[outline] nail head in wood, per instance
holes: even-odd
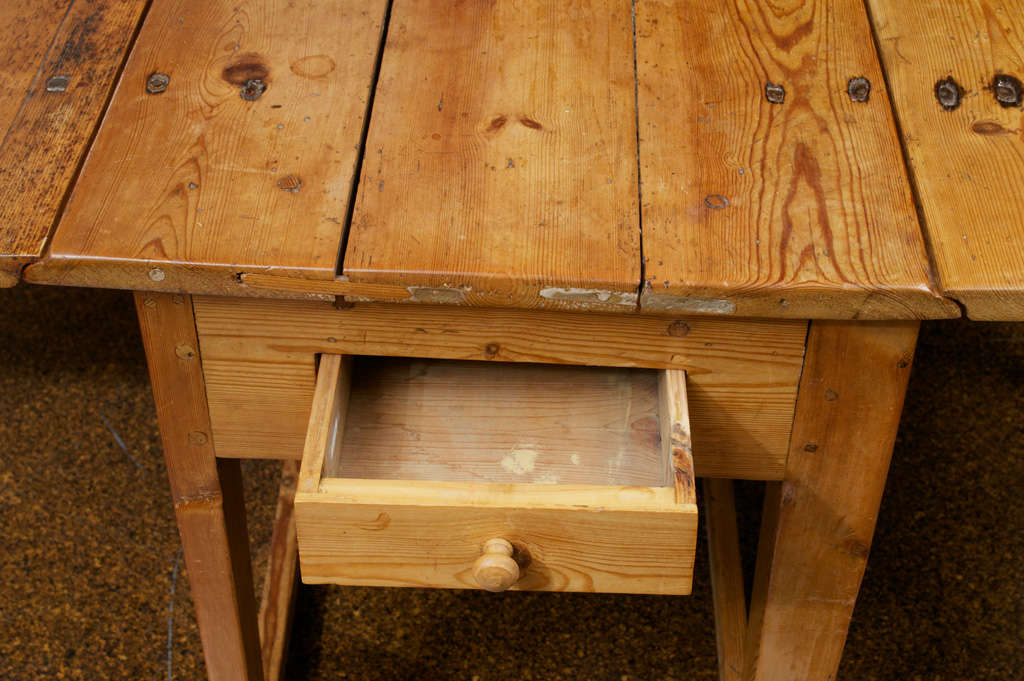
[[[159,94],[165,92],[169,84],[170,79],[169,75],[163,73],[155,72],[148,76],[146,83],[146,91],[150,94]]]
[[[1011,107],[1020,106],[1021,104],[1023,86],[1020,80],[1013,76],[1006,74],[997,74],[994,79],[991,87],[998,103],[1004,108]]]
[[[959,107],[963,93],[963,89],[951,76],[936,82],[934,89],[936,98],[945,111],[952,111]]]
[[[786,93],[785,89],[782,85],[769,82],[767,82],[765,86],[765,97],[768,102],[775,104],[782,104],[784,101]]]
[[[868,102],[870,97],[871,84],[867,78],[861,77],[854,77],[849,80],[847,91],[851,100],[855,102]]]

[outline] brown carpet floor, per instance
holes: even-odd
[[[127,293],[23,287],[0,291],[0,643],[0,679],[203,679],[204,667],[168,491],[141,345]],[[839,676],[849,681],[1024,680],[1024,324],[925,323],[875,542]],[[288,670],[288,679],[643,680],[715,679],[716,663],[706,557],[701,546],[692,598],[465,592],[327,587],[301,588]],[[257,575],[262,576],[279,464],[247,462],[244,466]],[[741,487],[747,542],[753,543],[761,485],[746,484]]]

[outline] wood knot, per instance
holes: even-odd
[[[521,116],[518,121],[524,126],[531,129],[536,130],[543,130],[543,125],[537,121],[525,116]]]
[[[269,75],[269,69],[263,62],[261,57],[257,54],[249,53],[238,57],[229,65],[222,70],[222,79],[234,85],[241,86],[252,80],[266,81]]]
[[[691,329],[690,325],[686,322],[682,320],[677,320],[668,325],[667,331],[668,335],[675,337],[685,337],[690,333]]]
[[[194,358],[196,354],[195,350],[189,343],[180,343],[175,346],[175,353],[178,358],[184,360],[190,360]]]

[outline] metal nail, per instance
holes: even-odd
[[[1013,76],[1005,74],[997,74],[994,78],[991,86],[997,102],[1003,107],[1013,107],[1021,105],[1022,91],[1024,88],[1020,80]]]
[[[65,92],[70,82],[70,76],[66,75],[56,75],[47,80],[45,88],[47,92]]]
[[[854,77],[849,80],[847,91],[851,100],[855,102],[869,102],[871,86],[870,81],[864,77]]]
[[[959,107],[963,93],[963,89],[951,76],[937,81],[934,87],[935,97],[943,108],[947,111],[952,111]]]
[[[241,98],[247,101],[255,101],[259,99],[266,90],[267,86],[263,80],[259,79],[249,79],[241,86],[240,93]]]
[[[159,94],[165,92],[170,82],[170,76],[163,73],[155,72],[148,76],[146,83],[146,91],[151,94]]]
[[[771,83],[770,81],[765,84],[765,97],[770,103],[777,104],[782,104],[784,101],[786,93],[785,89],[782,85]]]

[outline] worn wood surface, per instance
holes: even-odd
[[[658,372],[634,369],[394,358],[356,358],[349,406],[337,459],[324,473],[331,477],[442,481],[659,486],[669,486],[665,457],[658,444],[658,416],[664,412],[657,393]],[[678,407],[686,412],[685,394]]]
[[[3,131],[0,143],[0,287],[13,285],[19,281],[21,268],[41,256],[68,190],[100,118],[144,10],[147,0],[118,1],[114,0],[6,0],[0,4],[0,24],[5,28],[0,38],[0,125]]]
[[[873,18],[880,52],[893,93],[893,98],[940,282],[946,294],[963,303],[970,318],[981,320],[1024,320],[1024,165],[1024,116],[1020,105],[1003,107],[995,98],[992,86],[996,74],[1006,74],[1024,80],[1024,2],[989,0],[950,3],[934,0],[914,3],[913,20],[909,21],[905,4],[888,0],[869,0],[868,5]],[[947,111],[936,98],[936,83],[951,76],[964,92],[959,107]]]
[[[459,302],[468,295],[483,296],[496,305],[635,310],[640,273],[640,231],[638,214],[632,32],[629,2],[578,0],[568,3],[449,2],[436,0],[394,4],[344,266],[350,281],[409,286],[428,302]]]
[[[279,681],[283,680],[298,580],[298,554],[294,515],[294,499],[298,477],[298,462],[289,460],[282,465],[281,481],[275,512],[268,564],[265,576],[258,618],[260,635],[262,663],[265,681]]]
[[[958,317],[958,307],[936,294],[905,171],[884,84],[863,4],[856,0],[803,0],[774,6],[751,0],[699,1],[642,0],[636,4],[640,155],[645,281],[641,309],[779,317],[832,318]],[[849,79],[864,76],[871,84],[869,101],[855,103],[846,92]],[[785,87],[785,99],[780,105],[766,100],[768,82]]]
[[[673,487],[677,503],[696,504],[693,452],[685,371],[673,369],[660,372],[658,376],[658,421],[662,460],[666,470],[665,474]]]
[[[189,0],[154,1],[100,131],[53,240],[49,257],[26,276],[39,282],[153,290],[203,290],[237,288],[236,273],[248,270],[282,272],[313,278],[334,277],[387,4],[385,0],[287,3],[264,0],[193,2]],[[171,78],[163,94],[147,94],[147,80],[152,73],[163,73]],[[241,97],[251,80],[261,81],[267,89],[253,102]]]
[[[211,681],[263,681],[260,644],[240,470],[238,460],[217,460],[214,450],[191,300],[188,296],[152,293],[137,293],[135,299],[153,390],[165,459],[208,672]]]
[[[623,593],[682,594],[690,593],[698,516],[694,505],[676,505],[672,488],[654,488],[362,480],[326,479],[319,494],[299,493],[295,499],[302,579],[308,583],[457,588],[478,588],[471,569],[487,540],[498,536],[525,548],[531,559],[513,589]]]
[[[918,329],[917,322],[867,323],[841,322],[815,322],[811,325],[785,481],[768,484],[744,656],[744,678],[756,681],[830,681],[835,677],[867,559],[899,422]]]
[[[336,309],[328,303],[249,300],[201,297],[195,300],[212,415],[220,454],[227,456],[287,458],[301,457],[315,378],[314,353],[334,353],[678,369],[687,371],[691,426],[698,446],[694,461],[698,475],[756,479],[782,479],[807,326],[799,321],[745,321],[703,317],[663,318],[629,315],[467,308],[444,306],[404,306],[358,303],[349,309]]]
[[[705,512],[702,520],[707,532],[709,562],[714,612],[719,676],[719,681],[742,681],[744,642],[747,625],[747,610],[739,542],[733,480],[710,478],[703,481],[704,501]]]

